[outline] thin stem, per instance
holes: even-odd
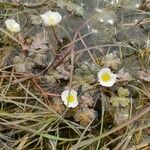
[[[61,44],[62,46],[62,42],[58,37],[54,26],[52,26],[52,30],[55,38],[60,46]]]

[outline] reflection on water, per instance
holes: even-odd
[[[145,19],[149,17],[144,12],[142,13],[140,9],[141,4],[142,4],[141,0],[114,0],[96,0],[91,2],[90,0],[83,0],[83,8],[84,6],[86,12],[86,16],[83,18],[77,18],[75,19],[76,21],[80,20],[82,25],[82,23],[86,23],[85,24],[82,29],[81,32],[85,33],[89,32],[93,32],[97,35],[95,36],[96,40],[96,44],[113,43],[118,40],[118,37],[116,41],[116,35],[122,31],[123,33],[127,28],[131,34],[126,34],[126,37],[132,41],[132,30],[129,29],[133,27],[134,26],[138,26],[137,24],[143,19]],[[140,35],[141,31],[140,27],[136,27],[139,29],[135,31],[133,31],[133,34],[137,34],[134,36]],[[79,24],[74,24],[72,28],[73,28]],[[146,39],[147,35],[146,33],[144,39]],[[127,44],[129,44],[127,40],[122,42],[127,42]],[[143,47],[144,42],[143,44],[141,44]],[[72,19],[74,18],[69,18]]]

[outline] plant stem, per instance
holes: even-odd
[[[58,37],[54,26],[52,26],[52,30],[55,38],[60,46],[61,44],[62,46],[62,42]]]

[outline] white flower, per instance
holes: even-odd
[[[107,87],[111,87],[113,85],[115,85],[113,84],[117,81],[116,80],[117,75],[112,73],[110,69],[108,68],[104,68],[100,70],[98,74],[98,80],[101,85]]]
[[[71,89],[70,91],[68,90],[63,91],[61,95],[61,98],[64,103],[67,107],[74,108],[78,105],[77,94],[77,92],[75,90]]]
[[[14,32],[20,32],[20,25],[13,19],[8,19],[5,21],[6,27],[9,31],[16,33]]]
[[[57,12],[48,11],[46,12],[42,15],[40,15],[43,20],[45,25],[52,26],[57,25],[62,19],[62,18],[61,14]]]

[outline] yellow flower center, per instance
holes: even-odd
[[[49,17],[48,24],[51,25],[55,25],[56,23],[56,19],[52,17]]]
[[[104,82],[108,82],[111,78],[110,74],[106,73],[104,73],[101,77]]]
[[[73,103],[74,101],[75,100],[73,95],[71,95],[67,97],[68,101],[68,103]]]

